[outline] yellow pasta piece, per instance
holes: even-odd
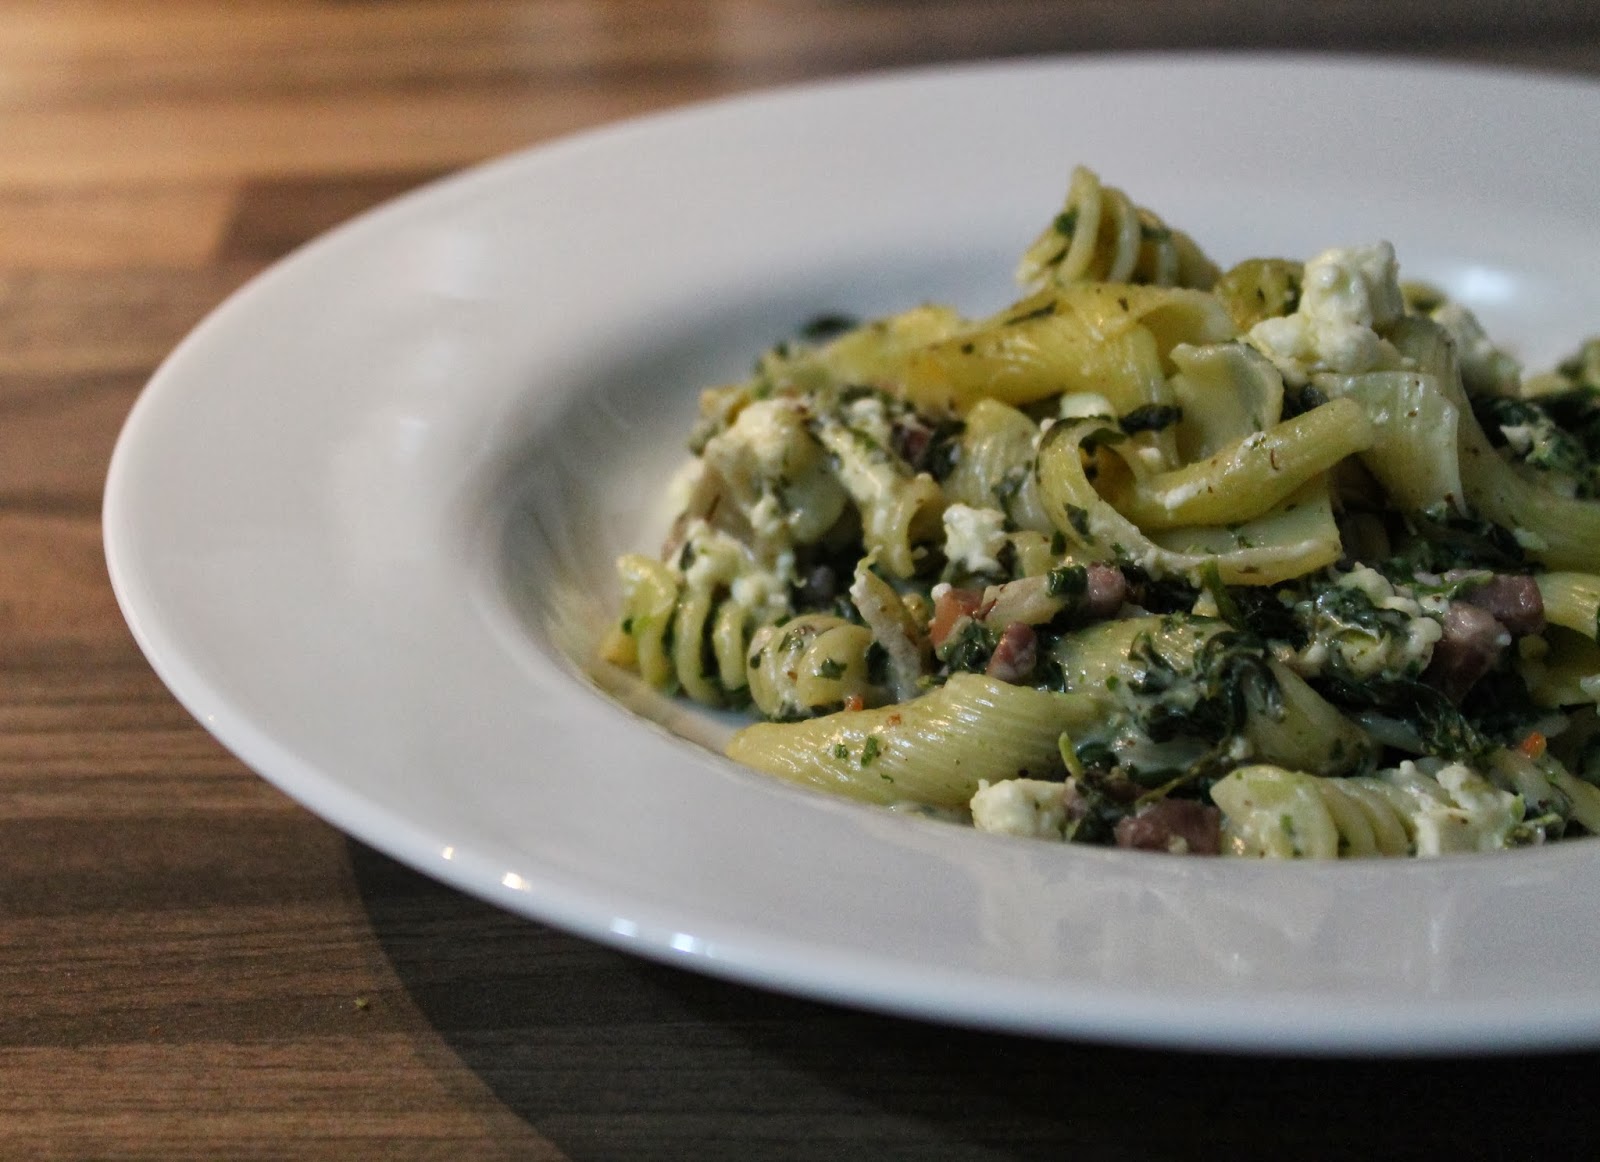
[[[1234,337],[1233,325],[1219,302],[1206,292],[1185,289],[1094,283],[1046,291],[1026,299],[984,324],[909,353],[900,386],[905,397],[928,411],[966,412],[980,399],[993,398],[1017,407],[1065,392],[1093,392],[1105,396],[1120,414],[1141,406],[1171,402],[1167,355],[1178,343],[1213,343]]]
[[[993,398],[978,401],[967,415],[956,466],[944,483],[946,499],[978,508],[1000,509],[1017,528],[1047,533],[1054,529],[1041,504],[1031,466],[1040,427],[1018,410]]]
[[[1263,516],[1233,528],[1196,527],[1146,534],[1098,494],[1085,473],[1079,447],[1090,438],[1118,432],[1100,421],[1090,420],[1053,427],[1041,445],[1037,470],[1046,511],[1064,534],[1103,560],[1128,560],[1158,575],[1181,574],[1198,580],[1202,572],[1212,567],[1226,584],[1269,585],[1322,568],[1338,560],[1341,548],[1325,481],[1315,479]]]
[[[1447,397],[1435,376],[1400,372],[1379,372],[1350,377],[1326,377],[1318,382],[1330,394],[1357,402],[1364,408],[1374,436],[1360,459],[1382,486],[1392,505],[1403,510],[1420,511],[1441,503],[1454,511],[1462,509],[1465,493],[1462,481],[1459,448],[1460,408]]]
[[[1205,524],[1232,524],[1250,520],[1274,508],[1308,482],[1349,455],[1366,449],[1373,441],[1373,428],[1361,406],[1352,400],[1334,400],[1272,427],[1243,437],[1204,460],[1145,478],[1131,478],[1123,489],[1107,498],[1124,515],[1146,530]]]
[[[1169,382],[1175,400],[1182,412],[1174,431],[1177,452],[1184,461],[1202,460],[1245,436],[1277,424],[1282,416],[1284,387],[1281,373],[1262,355],[1244,343],[1233,342],[1198,346],[1178,344],[1169,355],[1177,370]]]
[[[817,434],[823,446],[833,454],[838,478],[859,512],[866,554],[876,554],[883,567],[899,577],[910,577],[916,569],[916,547],[935,538],[940,530],[940,517],[945,506],[943,491],[928,473],[908,474],[903,465],[881,448],[864,439],[860,433],[835,421],[822,424]]]
[[[1472,413],[1463,389],[1452,343],[1440,327],[1429,320],[1410,315],[1397,326],[1390,337],[1398,349],[1413,360],[1423,372],[1430,373],[1459,414],[1458,443],[1463,490],[1468,504],[1482,516],[1515,532],[1528,555],[1552,569],[1600,573],[1600,502],[1567,497],[1527,480],[1497,454]]]
[[[1078,731],[1099,720],[1104,711],[1099,699],[1016,686],[974,674],[959,673],[940,687],[909,701],[881,708],[847,711],[798,723],[757,723],[738,732],[727,746],[728,756],[753,768],[806,786],[880,804],[910,801],[945,807],[963,807],[977,790],[979,781],[1019,777],[1061,777],[1064,773],[1058,743],[1061,733]]]
[[[663,563],[638,554],[628,554],[619,559],[618,568],[622,591],[620,638],[613,636],[608,659],[618,664],[633,664],[647,684],[657,688],[666,688],[674,683],[674,670],[667,639],[678,597],[679,584]]]
[[[1288,314],[1300,297],[1304,263],[1274,258],[1254,258],[1245,260],[1221,275],[1212,288],[1214,294],[1223,302],[1240,331],[1245,332],[1262,320]]]
[[[1535,576],[1548,625],[1543,637],[1547,649],[1543,655],[1526,661],[1523,670],[1535,703],[1551,708],[1600,701],[1600,645],[1595,644],[1600,633],[1600,577],[1587,573],[1551,572]]]
[[[1219,272],[1188,235],[1167,226],[1152,211],[1136,206],[1122,191],[1102,184],[1095,173],[1081,166],[1074,168],[1063,209],[1026,252],[1018,268],[1017,280],[1026,286],[1065,285],[1091,281],[1143,283],[1209,288]]]
[[[773,718],[790,718],[836,709],[852,698],[870,699],[872,692],[866,656],[874,637],[867,628],[831,615],[809,613],[761,630],[752,642],[747,674],[752,699],[761,713]]]
[[[1600,576],[1584,573],[1554,571],[1536,575],[1535,580],[1540,593],[1546,619],[1552,624],[1561,626],[1595,640],[1600,636]]]

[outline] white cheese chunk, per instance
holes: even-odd
[[[1399,354],[1378,332],[1397,321],[1405,312],[1393,247],[1385,241],[1371,246],[1323,251],[1305,265],[1299,306],[1292,315],[1260,321],[1249,333],[1246,339],[1276,365],[1289,383],[1303,384],[1315,373],[1355,374],[1400,364]]]
[[[973,823],[978,830],[1030,838],[1063,839],[1066,822],[1065,783],[1019,778],[990,782],[983,780],[970,802]]]
[[[1514,828],[1521,822],[1522,806],[1519,797],[1495,787],[1475,772],[1461,764],[1452,764],[1441,769],[1434,778],[1453,800],[1451,805],[1438,804],[1425,806],[1414,815],[1416,849],[1419,856],[1435,856],[1452,852],[1497,850],[1507,846]]]
[[[1001,568],[997,556],[1006,543],[1004,513],[994,509],[973,507],[957,503],[948,506],[944,511],[945,553],[951,563],[971,573],[999,572]]]

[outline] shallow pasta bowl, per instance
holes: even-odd
[[[411,865],[511,910],[632,951],[722,976],[873,1008],[987,1027],[1155,1044],[1313,1051],[1501,1049],[1600,1042],[1599,844],[1579,842],[1501,856],[1329,866],[1279,866],[1068,848],[976,833],[804,792],[734,766],[715,751],[728,723],[648,694],[604,692],[588,675],[594,646],[614,604],[613,557],[650,544],[700,386],[742,375],[756,352],[820,312],[880,313],[932,299],[983,312],[1013,296],[1007,273],[1081,161],[1195,236],[1220,262],[1389,238],[1407,275],[1441,283],[1535,362],[1563,352],[1600,319],[1600,272],[1576,257],[1600,250],[1600,89],[1574,82],[1433,67],[1308,59],[1155,57],[1040,61],[922,71],[770,93],[661,115],[546,146],[435,185],[342,227],[259,278],[202,324],[161,368],[131,414],[112,462],[104,513],[108,560],[119,600],[150,662],[190,711],[245,762],[327,820]]]

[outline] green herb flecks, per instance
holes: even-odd
[[[815,673],[816,677],[826,680],[835,680],[843,676],[847,668],[844,662],[834,658],[825,658],[817,667]]]

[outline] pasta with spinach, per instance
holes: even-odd
[[[703,392],[676,520],[661,553],[620,559],[620,613],[600,652],[653,687],[758,716],[727,748],[739,762],[805,786],[956,819],[985,831],[1149,850],[1279,858],[1430,855],[1533,845],[1600,831],[1600,340],[1544,373],[1528,376],[1462,306],[1427,285],[1401,283],[1389,244],[1327,250],[1305,261],[1259,256],[1219,270],[1191,238],[1079,167],[1060,211],[1021,259],[1018,301],[983,319],[928,305],[865,323],[829,318],[764,354],[749,378]]]

